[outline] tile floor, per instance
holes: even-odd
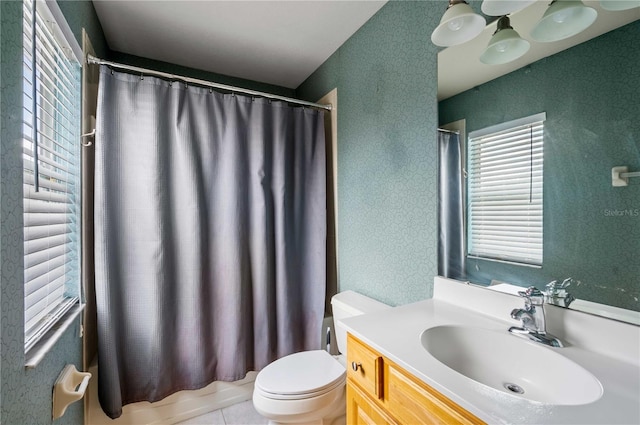
[[[187,420],[175,425],[266,425],[269,421],[257,413],[254,408],[251,399],[250,400],[211,412],[207,414]]]

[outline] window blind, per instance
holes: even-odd
[[[25,352],[30,349],[72,306],[79,302],[80,288],[79,268],[80,230],[80,89],[81,67],[45,2],[37,2],[37,16],[33,17],[33,2],[26,0],[23,4],[23,193],[24,219],[24,296]],[[35,18],[35,38],[33,32]],[[35,59],[33,53],[35,39]]]
[[[538,115],[470,134],[468,153],[468,254],[473,257],[492,259],[535,265],[541,265],[543,256],[543,132],[544,114]]]

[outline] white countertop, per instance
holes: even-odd
[[[565,348],[548,348],[572,360],[593,374],[602,384],[603,396],[591,404],[559,406],[535,402],[485,386],[454,371],[441,363],[425,350],[420,341],[421,332],[429,328],[442,325],[459,325],[507,332],[508,327],[518,323],[509,318],[510,308],[522,307],[522,299],[503,294],[489,295],[490,291],[436,278],[435,294],[433,299],[347,319],[343,322],[350,332],[399,365],[487,423],[538,424],[640,424],[640,327],[621,323],[576,312],[554,310],[547,314],[548,330],[567,343]],[[586,338],[571,334],[583,322],[594,328]],[[467,302],[473,303],[473,308],[468,308]],[[592,334],[601,332],[601,336]]]

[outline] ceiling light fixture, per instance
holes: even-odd
[[[597,16],[597,11],[590,7],[585,6],[580,0],[553,0],[538,23],[535,26],[531,32],[531,37],[535,40],[541,42],[550,42],[562,40],[578,34],[590,26],[595,20]]]
[[[518,33],[511,27],[509,17],[503,16],[497,21],[497,28],[492,37],[487,47],[480,57],[480,62],[490,65],[494,65],[507,63],[517,59],[524,55],[530,49],[530,43],[526,40],[522,39]]]
[[[502,16],[514,13],[536,2],[533,0],[484,0],[481,5],[481,9],[484,14],[491,16]]]
[[[460,0],[449,0],[449,5],[442,18],[439,25],[433,32],[431,36],[431,40],[435,45],[445,47],[462,44],[474,38],[482,32],[486,25],[485,18],[473,12],[473,10],[466,1]]]
[[[600,4],[603,9],[610,11],[617,11],[626,10],[638,7],[640,7],[640,0],[600,0]]]

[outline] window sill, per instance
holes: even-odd
[[[467,257],[468,259],[481,260],[500,263],[526,267],[540,269],[542,269],[542,264],[529,263],[521,262],[514,260],[506,260],[494,258],[480,256],[468,254]]]
[[[46,354],[50,351],[66,331],[85,308],[85,304],[78,304],[73,307],[51,328],[47,334],[30,349],[25,355],[25,368],[30,369],[35,368],[44,358]]]

